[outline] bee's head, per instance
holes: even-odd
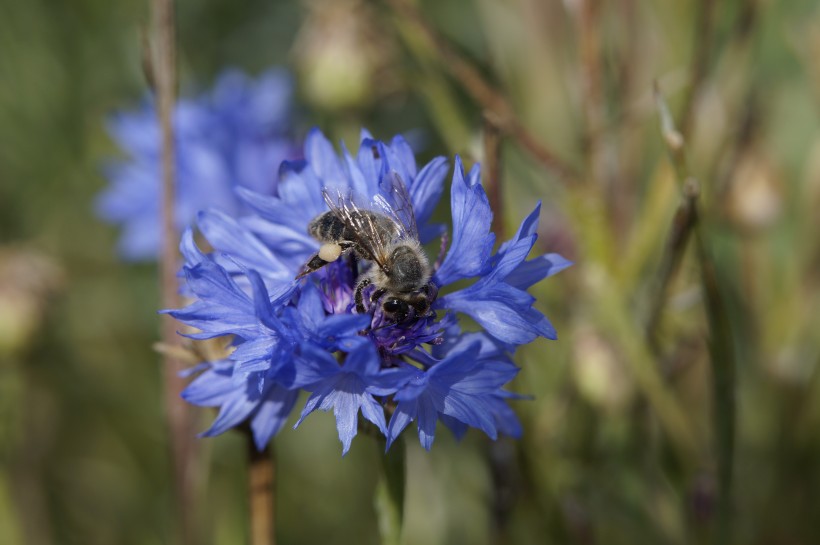
[[[431,282],[426,284],[420,289],[410,294],[392,295],[386,296],[382,303],[383,312],[397,323],[401,323],[411,318],[420,318],[431,314],[431,306],[437,295],[437,287]]]
[[[409,305],[404,301],[396,297],[387,297],[383,303],[383,307],[384,313],[397,323],[401,323],[407,319],[410,311]]]

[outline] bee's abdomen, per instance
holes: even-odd
[[[313,219],[308,226],[308,233],[316,239],[322,242],[337,242],[341,240],[345,240],[349,238],[345,225],[338,217],[331,212],[327,212]]]
[[[337,242],[345,240],[356,240],[366,236],[377,236],[382,240],[389,240],[397,235],[395,224],[388,218],[380,214],[369,211],[357,211],[357,219],[369,226],[368,230],[358,233],[336,216],[333,212],[329,211],[322,214],[314,219],[308,226],[308,233],[313,237],[321,242]]]

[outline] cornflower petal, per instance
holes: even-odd
[[[255,413],[251,418],[251,427],[257,449],[261,451],[274,435],[282,429],[298,399],[299,391],[285,388],[278,385],[274,385],[259,405]]]
[[[426,224],[429,220],[444,191],[444,180],[450,165],[444,157],[436,157],[431,162],[424,166],[415,178],[412,184],[408,189],[411,197],[417,222],[420,226]]]
[[[233,191],[235,187],[246,187],[267,194],[276,192],[276,167],[282,160],[297,157],[290,131],[291,78],[283,71],[270,71],[254,79],[235,71],[227,71],[218,78],[213,91],[193,98],[182,98],[177,102],[173,114],[176,143],[176,178],[174,212],[177,228],[181,231],[191,224],[200,210],[214,208],[234,216],[245,211]],[[156,103],[146,99],[136,111],[116,113],[107,123],[108,132],[128,157],[103,169],[111,183],[96,200],[95,210],[104,221],[123,225],[123,234],[118,244],[119,253],[127,260],[151,260],[157,257],[160,245],[161,143]]]
[[[573,262],[568,260],[557,253],[551,253],[536,257],[528,261],[522,263],[506,277],[505,282],[519,289],[526,290],[534,284],[563,270],[573,265]]]
[[[429,221],[442,195],[448,162],[440,157],[419,168],[407,142],[399,136],[384,144],[363,130],[359,150],[353,155],[343,145],[339,154],[321,132],[313,130],[305,143],[305,160],[282,164],[280,184],[268,195],[242,187],[235,189],[250,214],[238,219],[227,212],[211,211],[200,214],[200,230],[216,251],[205,255],[195,244],[190,230],[184,234],[180,247],[185,259],[185,291],[196,299],[191,306],[169,312],[187,324],[201,329],[192,337],[235,336],[228,359],[205,370],[185,392],[186,400],[220,407],[219,416],[206,434],[217,434],[242,421],[249,421],[259,449],[282,427],[300,390],[311,392],[294,428],[315,410],[333,411],[343,454],[347,453],[357,432],[360,414],[386,436],[388,449],[409,424],[414,421],[421,445],[431,449],[439,420],[459,439],[472,426],[494,439],[501,433],[519,437],[522,427],[506,402],[523,397],[501,389],[519,373],[511,358],[516,347],[540,336],[555,338],[555,329],[533,305],[535,300],[525,289],[570,264],[555,253],[526,260],[536,241],[540,204],[523,220],[515,236],[492,254],[495,235],[489,231],[492,215],[477,164],[466,174],[460,159],[456,157],[451,194],[452,243],[425,292],[428,305],[409,304],[399,316],[384,301],[402,296],[377,284],[365,287],[361,305],[353,301],[358,282],[368,266],[356,246],[296,281],[321,244],[306,233],[309,222],[329,209],[321,192],[327,188],[351,195],[357,206],[383,215],[396,195],[383,183],[395,174],[405,183],[421,243],[442,232]],[[457,321],[459,315],[470,315],[484,330],[462,334]],[[386,218],[403,217],[407,209],[386,212]],[[472,282],[453,291],[451,283],[473,278]],[[389,424],[384,417],[387,408],[393,408]]]
[[[450,309],[468,315],[478,322],[491,335],[502,342],[517,345],[529,343],[539,336],[555,339],[554,329],[544,316],[530,308],[534,299],[522,291],[507,284],[497,283],[477,285],[447,295],[440,304]]]
[[[343,145],[342,149],[346,167],[347,167],[347,175],[350,182],[350,187],[355,195],[367,195],[372,193],[372,184],[368,182],[368,178],[366,177],[357,161],[353,158],[345,146]]]
[[[435,423],[440,415],[445,415],[483,431],[493,439],[497,436],[493,406],[485,400],[508,379],[497,374],[488,378],[475,378],[487,364],[479,358],[481,348],[480,343],[474,342],[466,346],[462,344],[444,359],[425,372],[419,371],[416,377],[394,396],[398,403],[391,419],[387,436],[389,446],[410,420],[416,420],[421,444],[429,451],[435,435]]]
[[[314,128],[309,133],[305,141],[305,158],[307,163],[318,178],[339,183],[346,178],[343,170],[331,143],[319,130]]]
[[[259,400],[248,396],[230,396],[220,407],[219,413],[209,429],[200,435],[209,437],[221,434],[245,421],[248,417],[259,405]]]
[[[518,289],[525,290],[545,278],[553,275],[572,265],[572,262],[555,253],[545,254],[528,261],[521,259],[515,267],[505,275],[504,281]],[[529,237],[533,237],[533,244],[537,233],[541,205],[540,200],[534,209],[522,222],[515,236],[510,240],[503,243],[493,258],[494,265],[510,251],[512,247]]]
[[[453,221],[452,244],[441,266],[435,274],[435,281],[441,286],[463,279],[481,275],[488,270],[490,253],[496,236],[489,231],[493,216],[487,196],[475,175],[465,178],[462,162],[457,155],[451,191],[451,209]],[[479,172],[475,166],[473,172]]]
[[[183,391],[181,395],[187,402],[200,406],[212,407],[221,405],[224,401],[235,389],[235,383],[231,380],[232,364],[226,360],[209,363],[208,368],[194,379]]]
[[[545,316],[531,306],[535,300],[524,291],[529,286],[528,281],[546,273],[541,263],[537,261],[535,266],[526,265],[525,260],[536,240],[537,215],[540,210],[540,203],[522,223],[515,237],[503,245],[497,254],[493,257],[490,272],[474,284],[464,289],[448,294],[437,301],[436,305],[441,308],[448,308],[469,315],[485,328],[488,333],[504,343],[517,345],[529,343],[539,336],[554,340],[557,336],[554,328]],[[513,283],[507,281],[512,275]],[[567,266],[563,261],[560,265]]]
[[[414,153],[411,147],[402,135],[395,135],[392,139],[390,145],[393,155],[399,163],[400,162],[405,172],[409,175],[408,180],[417,177],[417,166]]]
[[[217,210],[199,212],[197,224],[200,230],[217,252],[230,252],[232,258],[246,267],[254,268],[261,271],[265,271],[268,276],[282,280],[291,279],[292,275],[288,268],[256,237],[248,230],[231,217]]]
[[[308,348],[304,352],[300,361],[305,362],[304,357],[308,358],[305,369],[313,368],[314,372],[313,376],[303,375],[302,380],[307,382],[304,387],[314,392],[309,398],[295,427],[298,427],[307,415],[316,410],[328,411],[332,409],[336,417],[338,434],[343,446],[343,456],[349,449],[353,438],[357,433],[357,416],[360,410],[365,418],[377,426],[382,433],[387,433],[383,410],[368,391],[368,377],[377,374],[380,368],[379,359],[375,349],[371,344],[363,344],[349,354],[343,365],[338,366],[330,355],[324,351]]]

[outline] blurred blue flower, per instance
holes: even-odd
[[[386,144],[363,132],[356,156],[344,148],[339,156],[322,133],[314,129],[305,140],[304,160],[283,163],[280,183],[272,194],[239,187],[237,192],[252,213],[237,219],[226,213],[211,210],[199,213],[198,228],[215,251],[206,254],[197,249],[190,229],[183,237],[185,288],[195,301],[185,309],[166,311],[198,332],[189,336],[200,339],[233,334],[233,350],[226,360],[212,364],[184,391],[184,398],[198,405],[220,407],[220,413],[206,435],[217,434],[249,418],[257,444],[262,447],[282,426],[300,388],[311,393],[297,425],[314,410],[334,411],[344,454],[349,449],[361,415],[386,436],[388,448],[409,424],[415,421],[421,445],[431,448],[439,420],[459,438],[472,426],[495,438],[500,433],[519,436],[522,428],[506,400],[520,397],[503,389],[519,371],[510,359],[516,348],[540,336],[555,340],[556,332],[526,289],[571,264],[555,253],[526,260],[535,243],[540,203],[522,223],[514,237],[492,252],[496,237],[490,231],[492,215],[477,164],[467,174],[457,157],[451,188],[452,242],[431,267],[431,283],[424,292],[430,307],[398,316],[385,309],[391,294],[372,285],[362,289],[361,303],[356,302],[357,283],[369,265],[352,250],[297,280],[322,245],[307,233],[308,223],[329,210],[334,194],[373,208],[367,209],[394,224],[418,222],[417,237],[423,244],[444,236],[445,228],[430,221],[443,193],[448,163],[441,157],[418,169],[412,150],[399,135]],[[409,202],[405,208],[385,206],[397,184]],[[458,316],[468,315],[483,328],[479,332],[461,332]],[[341,205],[332,212],[339,219]]]
[[[291,134],[291,78],[283,69],[273,69],[253,79],[233,69],[220,74],[212,91],[193,98],[182,98],[177,103],[173,115],[176,143],[175,221],[180,232],[195,220],[198,211],[212,207],[235,216],[243,208],[233,188],[245,187],[264,194],[271,194],[275,189],[280,162],[299,156]],[[122,225],[123,231],[119,246],[119,253],[127,260],[152,260],[158,255],[160,244],[161,172],[161,137],[155,104],[149,97],[138,110],[118,112],[108,120],[108,132],[128,157],[104,168],[110,184],[98,197],[95,208],[99,216],[109,222]]]

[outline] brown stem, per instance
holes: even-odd
[[[261,452],[257,449],[251,432],[247,429],[249,463],[248,468],[248,482],[250,529],[250,545],[275,545],[274,502],[275,464],[272,451],[268,444]]]
[[[605,170],[602,164],[602,140],[603,132],[597,129],[604,126],[605,121],[602,85],[601,48],[598,25],[600,8],[600,0],[581,0],[579,8],[578,24],[581,64],[582,101],[586,126],[586,143],[590,174],[596,183],[601,184],[605,182],[604,178]]]
[[[483,183],[487,191],[490,207],[493,212],[493,218],[491,230],[499,236],[503,236],[504,222],[504,215],[501,186],[501,137],[499,129],[491,120],[485,116],[483,134],[484,160],[482,172]]]
[[[151,67],[153,72],[152,82],[155,86],[162,141],[162,193],[161,216],[163,237],[160,260],[160,279],[162,308],[179,308],[181,302],[177,290],[178,255],[177,250],[178,236],[174,219],[175,151],[172,119],[176,81],[175,65],[176,61],[174,19],[174,8],[171,0],[152,0],[151,7],[154,35]],[[196,543],[194,509],[195,487],[194,438],[190,412],[179,395],[185,384],[179,373],[186,365],[179,359],[166,355],[164,359],[164,394],[170,438],[175,504],[178,520],[179,541],[184,544]],[[162,342],[169,346],[181,346],[180,338],[177,334],[175,322],[168,316],[162,316]]]
[[[637,0],[621,0],[619,7],[619,22],[624,30],[624,45],[618,56],[618,79],[616,105],[613,112],[609,113],[608,123],[615,116],[621,117],[623,122],[615,124],[609,137],[618,163],[613,170],[613,180],[611,197],[612,221],[616,233],[620,233],[622,238],[628,232],[632,222],[636,205],[636,197],[639,193],[636,182],[640,177],[638,172],[643,154],[643,145],[642,132],[629,130],[627,105],[634,104],[636,92],[643,89],[642,83],[638,84],[640,68],[645,50],[641,41],[643,27],[639,18]]]
[[[451,43],[428,23],[413,3],[407,0],[386,0],[404,21],[409,21],[416,29],[420,37],[428,42],[438,53],[443,65],[447,67],[451,74],[483,109],[495,125],[519,143],[519,145],[547,169],[554,173],[564,182],[569,182],[578,176],[575,170],[540,143],[524,125],[519,121],[505,96],[488,82],[476,67],[461,54],[456,49]]]

